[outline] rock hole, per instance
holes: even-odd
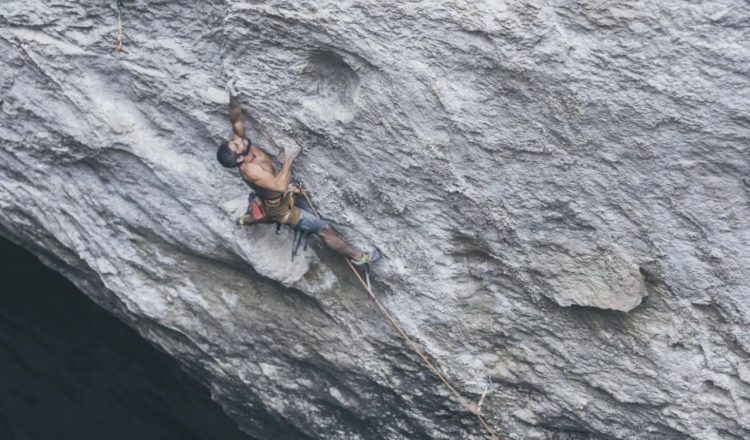
[[[338,120],[346,123],[353,118],[354,110],[354,102],[360,82],[359,76],[351,66],[338,54],[329,50],[324,51],[317,51],[311,54],[303,71],[303,82],[305,86],[307,97],[302,101],[305,108],[320,118],[326,120]]]

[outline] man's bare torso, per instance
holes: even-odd
[[[247,175],[246,168],[252,166],[258,166],[267,172],[275,176],[279,173],[269,155],[262,150],[255,146],[250,146],[250,153],[255,157],[251,162],[241,164],[240,168],[240,173],[244,181],[257,193],[260,198],[267,200],[277,198],[283,194],[260,187]]]

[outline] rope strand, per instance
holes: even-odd
[[[114,49],[116,53],[122,51],[122,20],[121,18],[123,5],[122,0],[117,0],[117,15],[118,13],[117,22],[117,29],[115,45]]]
[[[382,313],[405,341],[415,354],[417,354],[431,372],[442,381],[444,385],[448,388],[458,402],[462,404],[466,409],[477,417],[483,427],[493,440],[500,440],[500,438],[482,415],[481,408],[474,405],[467,400],[444,376],[440,371],[417,346],[415,342],[411,339],[396,319],[387,309],[373,292],[348,258],[345,258],[346,262],[370,297],[375,303]],[[301,193],[316,216],[320,217],[305,190],[302,188]],[[486,394],[482,394],[482,403]]]

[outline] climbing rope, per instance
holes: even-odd
[[[122,22],[121,15],[122,17],[123,0],[117,0],[117,30],[114,50],[117,52],[122,52]]]
[[[462,404],[467,410],[476,416],[485,430],[493,440],[500,440],[500,438],[493,429],[481,413],[481,406],[488,391],[485,391],[480,398],[480,402],[477,406],[470,402],[448,381],[440,371],[417,346],[415,342],[411,339],[396,319],[387,309],[378,298],[373,291],[369,282],[369,277],[365,281],[349,259],[345,258],[349,267],[356,276],[361,285],[367,292],[372,301],[377,305],[381,312],[402,337],[415,354],[417,354],[431,372],[444,383],[458,402]],[[320,217],[303,187],[300,191],[315,215]]]

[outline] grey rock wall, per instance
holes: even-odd
[[[493,382],[482,411],[505,439],[740,439],[750,437],[750,210],[748,206],[750,119],[750,5],[740,0],[705,2],[647,1],[245,2],[123,2],[123,52],[115,54],[116,2],[4,1],[0,7],[0,232],[32,250],[209,385],[215,398],[246,432],[261,438],[358,439],[483,438],[484,432],[406,347],[365,295],[341,260],[318,245],[290,262],[291,232],[274,235],[271,225],[242,229],[232,223],[249,189],[214,160],[215,145],[227,136],[225,80],[237,78],[252,139],[275,155],[292,142],[304,148],[294,171],[312,189],[317,206],[352,242],[379,245],[389,257],[377,268],[374,285],[391,311],[468,399],[475,400]]]

